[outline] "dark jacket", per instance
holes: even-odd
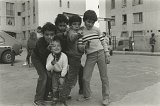
[[[37,41],[35,49],[33,51],[33,58],[35,58],[41,62],[44,66],[46,66],[46,62],[48,55],[52,52],[48,49],[48,45],[49,45],[46,41],[44,37],[40,37],[42,38],[38,38],[40,39]]]

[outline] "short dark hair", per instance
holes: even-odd
[[[38,26],[37,29],[40,30],[43,28],[40,26]]]
[[[56,26],[60,23],[64,22],[64,23],[68,24],[68,20],[66,16],[63,14],[58,14],[55,20],[55,24]]]
[[[153,33],[151,35],[153,38],[155,34]]]
[[[89,19],[89,20],[93,20],[95,23],[97,20],[98,19],[96,14],[95,11],[91,10],[87,10],[84,14],[83,19],[84,22]]]
[[[42,27],[41,31],[43,35],[46,30],[50,31],[54,31],[56,33],[57,28],[56,27],[55,25],[50,22],[48,22]]]
[[[54,40],[55,41],[60,43],[60,44],[62,48],[62,42],[59,36],[54,36],[49,45],[48,47],[50,50],[53,45]]]
[[[69,26],[71,26],[73,22],[80,22],[80,26],[82,22],[82,21],[81,17],[78,15],[74,15],[70,17],[69,20]]]

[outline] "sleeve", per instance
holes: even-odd
[[[66,73],[67,75],[68,65],[68,59],[66,55],[64,54],[63,53],[62,62],[63,60],[62,65],[63,65],[62,68],[61,77],[65,77]]]
[[[85,49],[85,43],[84,45],[83,41],[81,37],[79,40],[78,38],[78,42],[77,46],[78,50],[80,53],[84,53]]]
[[[69,41],[74,42],[78,39],[78,34],[73,32],[74,31],[69,31],[68,35]]]
[[[50,53],[47,58],[46,65],[46,69],[49,71],[53,70],[54,67],[51,63],[53,59],[53,57]]]
[[[105,43],[105,38],[104,37],[100,31],[101,30],[97,29],[99,37],[100,40],[105,52],[106,52],[110,51],[108,50],[108,46],[106,42]]]

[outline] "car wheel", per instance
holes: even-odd
[[[15,58],[15,56],[14,52],[12,57],[12,52],[11,51],[7,51],[3,53],[2,58],[3,63],[4,63],[8,64],[12,62],[12,59],[14,62]]]

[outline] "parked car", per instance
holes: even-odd
[[[20,55],[21,54],[23,50],[22,49],[22,44],[15,39],[15,38],[8,34],[3,31],[0,31],[0,60],[4,63],[10,63],[15,60],[15,56],[18,55]]]
[[[118,45],[116,49],[120,51],[129,51],[129,40],[127,39],[123,39],[118,41]]]

